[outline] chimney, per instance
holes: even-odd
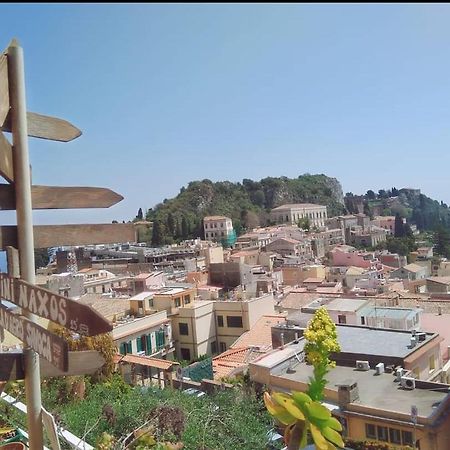
[[[342,383],[338,385],[338,402],[339,406],[343,409],[349,404],[359,399],[359,392],[357,382],[349,380]]]

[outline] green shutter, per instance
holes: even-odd
[[[120,346],[120,352],[122,355],[126,355],[126,343],[121,343]]]
[[[127,351],[127,353],[132,353],[132,342],[130,341],[126,343]]]
[[[151,344],[151,335],[149,334],[150,335],[146,335],[146,355],[150,355],[152,353]]]
[[[136,339],[137,348],[137,352],[143,351],[142,350],[142,341],[140,337]]]

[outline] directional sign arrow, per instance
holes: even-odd
[[[34,244],[35,248],[43,248],[61,246],[100,244],[131,242],[136,242],[136,230],[134,224],[128,223],[126,224],[79,224],[57,225],[39,225],[33,227],[34,239]],[[0,249],[5,250],[6,246],[18,247],[17,230],[17,226],[0,226]]]
[[[99,352],[94,350],[87,351],[68,351],[68,369],[64,372],[56,368],[44,359],[40,360],[40,374],[41,378],[61,376],[71,376],[87,374],[93,374],[104,365],[105,360]],[[0,381],[19,380],[24,379],[25,376],[22,350],[15,352],[8,352],[0,353]]]
[[[42,186],[35,185],[31,187],[32,205],[33,209],[64,209],[87,208],[107,208],[123,200],[122,196],[107,188],[87,187],[74,187]],[[0,210],[16,210],[14,186],[7,184],[0,184]],[[2,156],[0,151],[0,169],[2,166]],[[1,145],[1,136],[0,138],[0,147]]]
[[[18,314],[13,313],[4,306],[0,304],[0,325],[24,343],[24,345],[30,347],[45,359],[62,371],[66,371],[68,367],[68,349],[67,342],[60,337],[53,334],[42,327],[30,321],[26,318]]]
[[[81,136],[82,132],[72,124],[65,120],[32,112],[27,112],[27,123],[28,127],[27,132],[29,136],[43,139],[67,142]],[[2,126],[2,130],[8,132],[12,132],[10,120],[9,116],[8,116]]]
[[[14,278],[0,272],[0,297],[15,304],[28,311],[38,316],[49,320],[80,334],[92,336],[112,331],[112,324],[96,311],[89,306],[63,296],[61,296],[46,289],[38,287],[18,278]]]

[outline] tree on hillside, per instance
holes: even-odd
[[[174,217],[173,216],[171,212],[169,212],[167,216],[167,227],[168,233],[172,236],[174,236],[176,230]]]
[[[405,236],[405,232],[403,220],[399,214],[397,213],[395,217],[394,237],[401,237]]]
[[[437,253],[447,258],[450,258],[450,231],[440,224],[436,229],[433,237],[434,239],[435,248]]]
[[[190,225],[189,221],[186,217],[185,215],[182,216],[181,227],[181,235],[183,239],[188,239],[190,232]]]
[[[152,245],[156,246],[160,246],[164,244],[165,240],[165,228],[163,224],[158,220],[157,220],[153,222],[152,239]]]
[[[372,190],[368,190],[366,194],[367,199],[370,200],[374,200],[376,199],[376,195],[374,191]]]
[[[399,196],[399,190],[398,192],[397,188],[393,187],[392,190],[392,196],[395,197]]]
[[[143,220],[143,213],[142,208],[139,208],[138,212],[136,217],[138,218],[136,219]]]
[[[387,194],[385,190],[384,189],[380,189],[378,192],[378,198],[381,199],[387,198]]]
[[[297,222],[297,226],[302,229],[308,231],[310,231],[311,225],[309,218],[305,217],[298,220],[300,221]]]

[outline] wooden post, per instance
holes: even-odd
[[[13,140],[13,163],[15,186],[19,255],[20,259],[20,273],[23,280],[35,284],[34,249],[32,218],[31,182],[28,146],[28,139],[24,68],[23,51],[18,42],[14,39],[8,47],[8,69],[11,123]],[[28,347],[24,352],[25,358],[25,384],[27,404],[27,417],[29,436],[29,449],[34,450],[43,450],[43,434],[41,402],[39,355]],[[33,322],[37,322],[36,315],[24,311],[25,316]]]

